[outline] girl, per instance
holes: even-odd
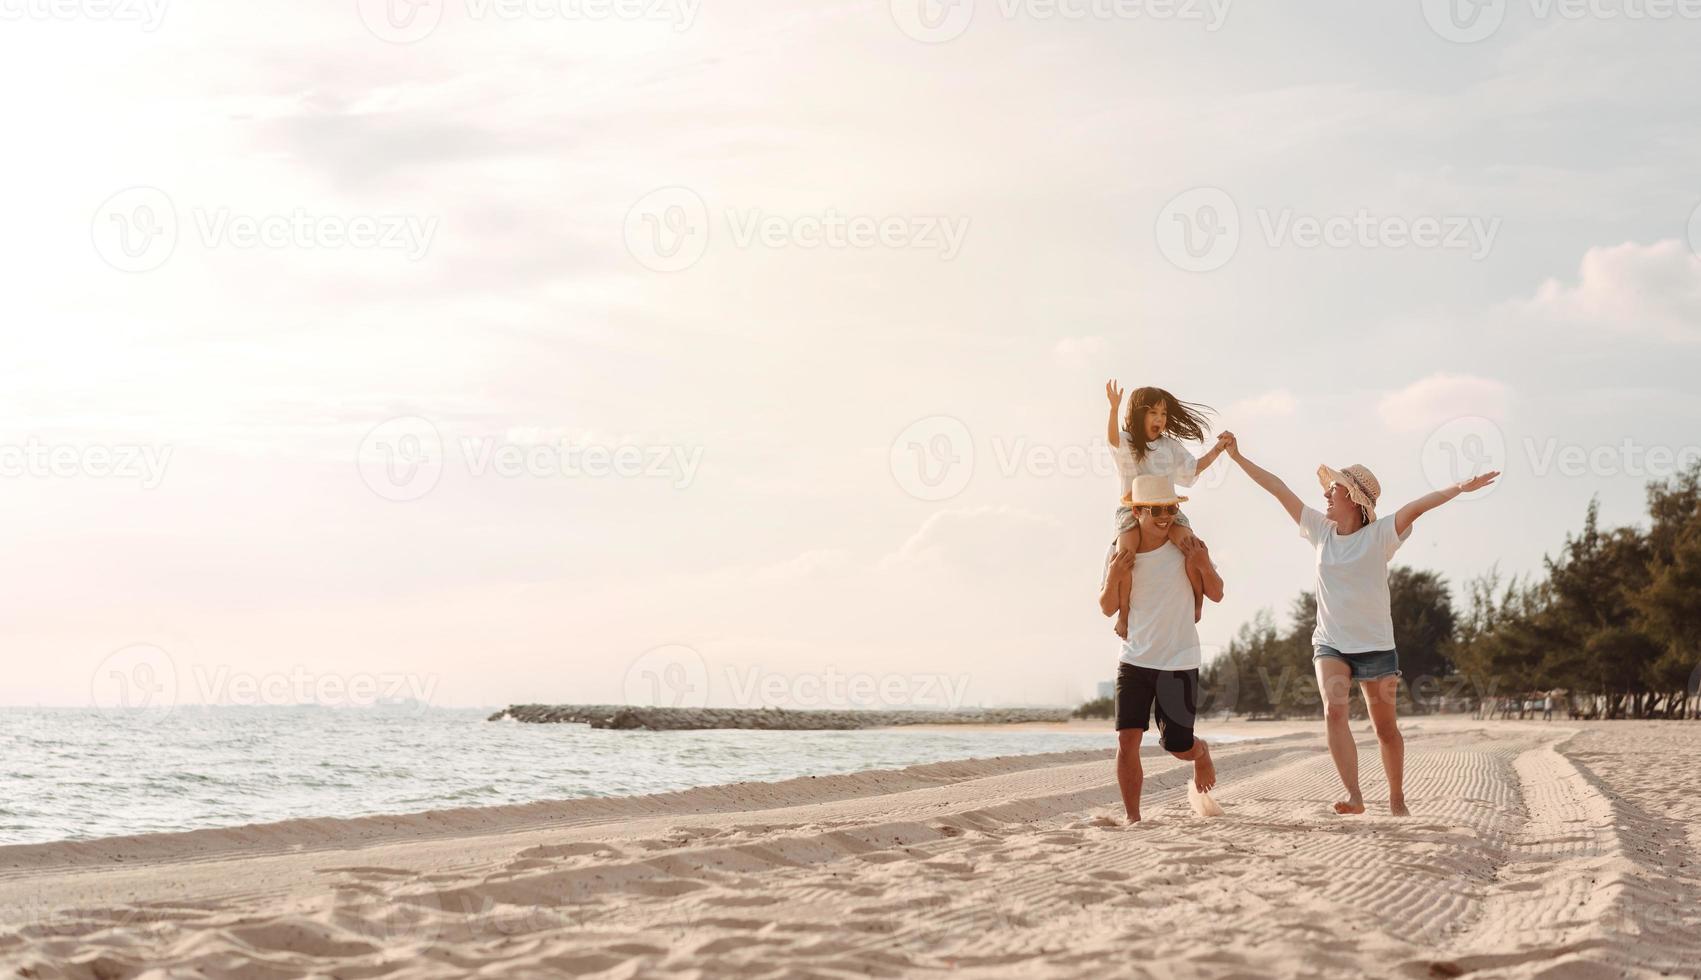
[[[1184,439],[1203,443],[1209,428],[1204,416],[1212,411],[1206,406],[1183,402],[1159,387],[1137,387],[1129,397],[1126,414],[1119,420],[1123,391],[1113,379],[1105,386],[1110,407],[1107,436],[1117,466],[1121,501],[1115,515],[1116,536],[1106,564],[1120,551],[1133,552],[1138,541],[1138,526],[1129,496],[1136,475],[1162,475],[1181,486],[1192,486],[1200,473],[1207,469],[1224,450],[1221,443],[1196,459],[1180,441]],[[1170,529],[1170,540],[1185,554],[1191,554],[1195,540],[1187,517],[1179,514]],[[1126,639],[1132,578],[1122,590],[1115,628],[1117,635]],[[1195,622],[1201,616],[1203,596],[1195,591]]]

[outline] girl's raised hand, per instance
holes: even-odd
[[[1222,451],[1227,452],[1232,458],[1238,456],[1238,444],[1235,435],[1230,431],[1225,431],[1220,433],[1217,439],[1217,448]]]
[[[1106,392],[1107,398],[1113,408],[1120,407],[1124,390],[1113,380],[1109,380],[1106,385]]]

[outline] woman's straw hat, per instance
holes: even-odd
[[[1122,501],[1123,505],[1131,507],[1175,505],[1186,501],[1190,498],[1176,495],[1174,484],[1170,477],[1162,475],[1140,475],[1135,477],[1129,494],[1125,495]]]
[[[1368,523],[1376,520],[1375,506],[1380,494],[1380,484],[1372,472],[1361,464],[1352,464],[1339,471],[1324,465],[1319,466],[1317,473],[1320,482],[1325,490],[1337,483],[1346,488],[1351,500],[1365,509]]]

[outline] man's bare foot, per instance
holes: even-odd
[[[1117,617],[1114,629],[1117,636],[1125,640],[1127,639],[1128,625],[1128,616],[1126,610]]]
[[[1203,750],[1199,758],[1194,761],[1194,779],[1195,787],[1202,793],[1210,791],[1215,786],[1216,776],[1214,764],[1207,744],[1199,739],[1196,744]]]
[[[1132,826],[1140,823],[1142,819],[1139,813],[1130,814],[1126,822],[1126,826]]]
[[[1337,802],[1333,805],[1336,813],[1343,814],[1363,814],[1366,808],[1361,798],[1354,797],[1346,801]]]
[[[1392,815],[1398,817],[1405,817],[1411,815],[1403,799],[1390,801],[1390,810]]]

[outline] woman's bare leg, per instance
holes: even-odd
[[[1357,752],[1350,726],[1351,669],[1344,661],[1328,658],[1321,658],[1314,661],[1319,688],[1324,704],[1327,741],[1332,758],[1348,794],[1347,800],[1333,804],[1336,812],[1346,814],[1364,813],[1365,808],[1359,781]]]
[[[1397,699],[1400,679],[1396,676],[1389,676],[1372,681],[1361,682],[1361,687],[1379,743],[1382,760],[1389,785],[1390,810],[1394,816],[1409,816],[1403,793],[1403,736],[1397,724]]]

